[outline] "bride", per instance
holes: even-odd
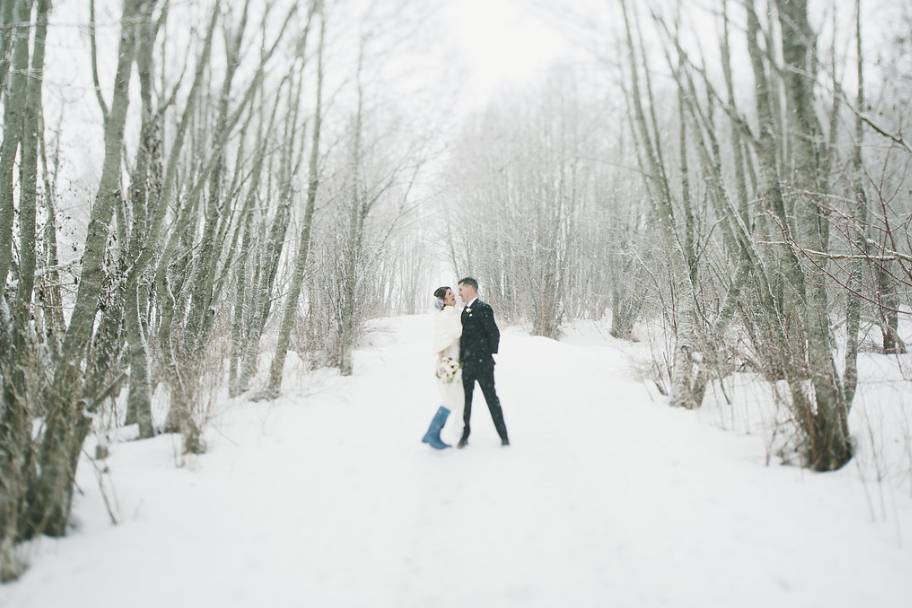
[[[459,312],[455,309],[456,299],[453,290],[449,287],[440,287],[433,293],[436,299],[435,306],[438,310],[433,319],[433,349],[436,354],[437,370],[436,375],[439,394],[439,407],[422,441],[437,449],[448,448],[450,444],[441,439],[441,435],[452,443],[456,443],[461,435],[457,416],[450,417],[451,411],[462,411],[464,396],[459,358],[462,325]]]

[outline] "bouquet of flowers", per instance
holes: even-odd
[[[448,383],[452,383],[455,379],[460,367],[459,361],[452,357],[446,356],[438,359],[436,371],[436,376],[441,382]]]

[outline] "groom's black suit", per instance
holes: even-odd
[[[470,435],[470,422],[473,392],[476,380],[480,386],[498,434],[504,443],[508,442],[507,432],[500,403],[495,389],[494,372],[495,363],[492,355],[498,352],[499,347],[500,333],[495,321],[493,309],[487,304],[479,300],[475,301],[463,310],[461,318],[463,329],[460,341],[460,357],[462,364],[462,375],[465,394],[464,417],[464,429],[460,443],[464,445]]]

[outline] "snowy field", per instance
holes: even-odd
[[[912,607],[912,500],[907,469],[886,467],[881,482],[868,478],[869,462],[880,458],[862,448],[858,461],[833,474],[814,474],[796,467],[767,465],[767,438],[738,396],[751,392],[734,382],[732,413],[712,404],[699,413],[669,409],[638,371],[649,348],[614,341],[593,325],[576,324],[562,343],[531,337],[516,329],[506,330],[496,372],[513,447],[501,448],[483,401],[475,402],[472,440],[468,449],[433,452],[419,440],[436,408],[426,315],[372,322],[356,359],[356,376],[342,379],[328,372],[304,373],[290,362],[283,400],[268,404],[227,400],[207,429],[209,452],[177,469],[175,438],[113,444],[109,465],[121,525],[111,526],[91,462],[80,464],[74,530],[66,540],[45,539],[22,548],[30,567],[20,582],[0,588],[0,607],[9,608],[203,607],[459,606],[764,607]],[[897,390],[890,407],[909,407],[908,385]],[[867,355],[862,370],[879,365]],[[903,456],[900,444],[884,452]]]

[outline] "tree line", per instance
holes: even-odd
[[[108,426],[136,425],[140,440],[164,432],[179,433],[184,454],[206,450],[202,430],[215,400],[226,394],[273,400],[281,394],[283,371],[293,351],[311,365],[331,365],[350,375],[362,321],[391,297],[377,285],[400,285],[414,303],[416,287],[389,267],[415,209],[413,189],[425,161],[426,136],[393,128],[402,111],[385,104],[377,62],[397,41],[378,19],[338,2],[288,0],[182,3],[159,0],[116,0],[103,6],[120,12],[113,27],[99,28],[96,0],[89,0],[79,14],[88,43],[86,65],[103,132],[103,153],[84,235],[71,244],[58,211],[60,158],[77,152],[60,148],[56,130],[46,127],[42,95],[46,62],[53,61],[53,8],[49,0],[1,0],[0,11],[0,100],[4,112],[0,149],[0,459],[0,579],[9,580],[21,571],[14,544],[40,534],[65,535],[73,498],[75,473],[91,432],[99,438],[95,458],[105,457]],[[117,34],[115,62],[103,55],[102,32]],[[74,262],[61,264],[61,238],[80,253]]]
[[[902,26],[912,19],[908,8],[894,7],[896,34],[879,42],[877,63],[865,57],[865,5],[797,0],[723,0],[695,7],[682,2],[616,2],[607,17],[571,30],[580,41],[590,35],[595,67],[559,66],[538,86],[478,113],[458,138],[452,169],[459,192],[446,208],[455,219],[445,234],[451,266],[476,270],[497,310],[544,336],[558,337],[564,321],[610,315],[613,336],[634,339],[636,324],[658,322],[667,337],[667,350],[656,354],[654,381],[675,407],[700,408],[709,385],[740,371],[752,371],[774,385],[791,412],[795,452],[810,469],[838,470],[854,452],[848,420],[858,383],[858,352],[862,347],[893,355],[907,350],[897,330],[899,317],[909,314],[912,260],[908,171],[912,150],[902,131],[909,119],[909,38]],[[602,87],[587,94],[595,77]]]

